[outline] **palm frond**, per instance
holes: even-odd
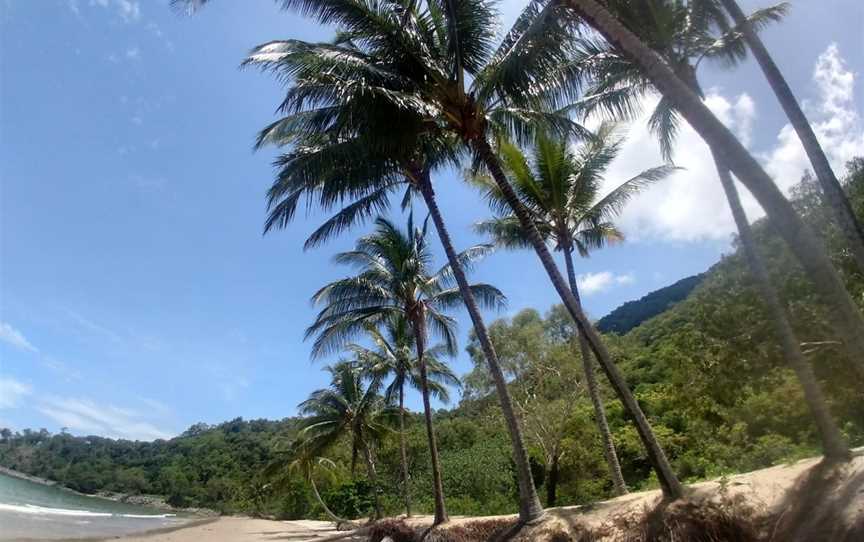
[[[659,101],[648,121],[648,126],[650,130],[657,138],[660,145],[661,153],[664,160],[671,161],[674,153],[674,143],[677,138],[681,117],[674,105],[669,99],[663,96]]]
[[[351,228],[368,220],[375,215],[383,213],[389,209],[390,197],[391,192],[402,183],[394,183],[383,187],[365,196],[360,198],[346,206],[316,229],[309,237],[304,244],[304,250],[317,247]]]

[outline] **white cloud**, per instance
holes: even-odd
[[[127,49],[125,53],[126,58],[130,60],[136,60],[140,58],[140,49],[137,47],[132,47],[128,49]]]
[[[577,276],[577,285],[580,291],[583,295],[588,296],[606,291],[615,285],[628,285],[635,282],[635,276],[631,273],[617,275],[609,271],[581,274]]]
[[[705,239],[726,239],[734,228],[709,150],[700,137],[686,122],[682,122],[677,139],[675,162],[677,166],[684,168],[646,190],[626,206],[619,220],[620,226],[630,240],[653,238],[676,241],[693,241]],[[645,114],[633,123],[619,157],[608,169],[605,178],[609,188],[645,169],[662,165],[660,149],[655,137],[647,128],[647,119],[659,99],[655,95],[646,99],[644,105]],[[715,114],[746,139],[749,135],[755,108],[751,99],[746,94],[729,101],[712,89],[706,96],[706,103]]]
[[[90,0],[90,6],[96,6],[107,9],[109,8],[114,10],[124,22],[134,22],[140,19],[141,13],[139,1],[129,0]],[[77,13],[77,3],[74,4],[70,3],[70,9]]]
[[[623,285],[629,285],[635,283],[636,279],[635,280],[635,275],[631,272],[632,273],[627,273],[623,275],[618,275],[615,279],[616,283]]]
[[[18,349],[33,352],[38,352],[38,349],[29,342],[20,331],[16,329],[9,324],[4,322],[0,322],[0,341],[7,343]]]
[[[0,409],[16,408],[20,399],[28,395],[32,392],[32,388],[28,385],[13,379],[9,378],[0,377]]]
[[[864,126],[855,105],[854,96],[855,75],[847,66],[836,44],[832,44],[818,57],[812,78],[820,95],[817,104],[805,103],[804,107],[815,132],[836,174],[843,173],[845,163],[853,157],[864,155]],[[799,180],[803,171],[811,168],[810,163],[798,138],[791,125],[787,124],[778,132],[776,147],[760,156],[769,172],[783,190],[787,190]]]
[[[37,410],[62,426],[78,432],[116,438],[135,440],[150,440],[171,438],[171,434],[160,429],[151,423],[144,420],[138,412],[132,410],[111,405],[99,405],[88,399],[62,398],[53,397],[44,400]]]
[[[619,224],[630,240],[651,238],[672,241],[726,240],[736,230],[708,148],[699,135],[683,121],[677,140],[675,163],[685,169],[674,174],[634,198],[623,211]],[[819,58],[812,78],[819,98],[816,107],[807,109],[813,126],[836,171],[842,172],[844,162],[854,156],[864,154],[864,129],[854,103],[854,75],[845,64],[836,46],[832,45]],[[645,115],[633,123],[619,158],[610,167],[606,176],[609,188],[638,172],[661,163],[659,147],[646,127],[647,119],[657,102],[657,97],[646,98],[644,106]],[[798,182],[810,164],[793,130],[788,125],[780,130],[775,144],[767,151],[756,154],[780,188],[786,193]],[[753,124],[757,117],[756,105],[748,94],[742,94],[732,98],[722,95],[718,89],[709,89],[705,103],[746,145],[750,145]],[[739,185],[743,205],[751,221],[765,214],[746,189]]]

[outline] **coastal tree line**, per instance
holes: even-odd
[[[520,244],[533,249],[576,327],[587,387],[617,493],[626,491],[593,373],[593,356],[632,421],[666,499],[683,498],[684,489],[650,423],[605,342],[584,314],[576,285],[572,251],[586,252],[616,238],[610,219],[643,185],[672,173],[671,164],[641,173],[605,197],[619,200],[606,206],[590,191],[592,163],[568,156],[573,140],[601,144],[608,128],[593,134],[583,123],[595,114],[626,122],[637,114],[648,92],[661,95],[648,124],[660,143],[662,158],[671,162],[678,125],[685,120],[707,143],[738,229],[738,237],[788,364],[794,371],[829,459],[843,462],[851,455],[766,269],[735,188],[733,175],[753,194],[828,306],[853,368],[864,375],[864,317],[820,239],[732,132],[705,106],[697,72],[703,60],[734,68],[752,49],[803,143],[823,190],[824,199],[854,256],[861,252],[862,231],[848,201],[786,84],[758,37],[758,30],[782,19],[787,7],[783,4],[744,15],[733,0],[648,1],[531,0],[502,40],[494,34],[499,16],[493,3],[484,0],[368,3],[351,0],[287,0],[279,3],[337,31],[333,41],[272,40],[253,49],[244,64],[274,74],[286,87],[279,118],[259,133],[258,146],[271,145],[286,150],[277,160],[265,232],[290,226],[301,201],[337,213],[310,236],[305,247],[315,247],[389,209],[392,192],[404,190],[403,207],[417,194],[424,201],[448,260],[447,274],[469,314],[477,342],[491,376],[510,440],[518,484],[519,519],[527,523],[543,516],[526,448],[524,429],[473,289],[465,275],[465,255],[456,252],[436,200],[436,176],[446,167],[468,167],[498,216],[480,228],[502,246]],[[443,315],[424,298],[425,275],[392,266],[394,251],[363,255],[364,273],[324,288],[336,288],[308,333],[334,348],[345,345],[361,327],[382,326],[397,313],[410,323],[423,399],[437,525],[448,518],[429,399],[424,351],[430,325],[446,339]],[[353,454],[366,454],[370,480],[376,477],[367,444]],[[358,420],[350,408],[345,419],[328,422],[348,427]],[[563,253],[566,279],[550,249]],[[591,158],[612,160],[611,146]],[[530,161],[519,147],[536,146]],[[193,10],[207,2],[176,2]],[[374,374],[366,373],[370,388],[379,385]],[[418,238],[410,219],[407,238]],[[315,433],[323,426],[312,424],[302,432]],[[406,513],[411,514],[405,477]]]
[[[313,357],[340,357],[331,367],[332,383],[301,404],[295,435],[269,473],[301,470],[322,510],[337,516],[314,485],[316,470],[333,471],[335,454],[343,450],[351,479],[357,481],[361,464],[374,518],[389,513],[383,493],[381,457],[392,432],[398,434],[401,508],[410,515],[416,486],[431,497],[436,525],[448,520],[447,468],[439,449],[441,424],[432,411],[430,397],[455,379],[442,359],[456,350],[452,308],[465,307],[473,328],[471,351],[477,365],[466,397],[498,400],[484,411],[494,411],[508,441],[515,492],[510,493],[523,523],[539,519],[545,513],[537,487],[546,483],[545,505],[557,503],[563,463],[580,401],[588,400],[592,431],[599,435],[605,474],[615,495],[653,480],[668,500],[684,497],[682,456],[670,431],[687,440],[699,432],[689,418],[719,421],[737,404],[734,396],[708,401],[719,379],[688,401],[704,410],[644,393],[639,384],[670,390],[695,366],[713,370],[714,350],[735,352],[724,368],[769,348],[783,362],[771,376],[805,405],[798,441],[816,442],[830,461],[847,461],[853,432],[836,410],[859,404],[860,397],[827,387],[817,356],[854,383],[864,377],[864,325],[857,282],[864,267],[864,236],[847,189],[837,180],[793,96],[758,37],[759,30],[782,19],[788,6],[780,5],[744,15],[733,0],[565,0],[532,0],[501,39],[495,33],[499,19],[494,3],[484,0],[379,1],[349,0],[283,0],[278,3],[335,30],[332,41],[272,40],[253,49],[244,64],[271,73],[286,87],[278,119],[261,131],[256,145],[280,148],[264,232],[290,227],[302,203],[335,213],[311,235],[304,248],[318,248],[334,237],[374,222],[373,232],[358,239],[354,250],[336,255],[336,262],[354,267],[356,273],[324,286],[312,298],[321,309],[306,335],[314,340]],[[688,123],[708,144],[738,230],[739,251],[747,265],[737,270],[760,295],[724,310],[754,313],[767,325],[759,341],[748,343],[736,335],[688,335],[701,313],[670,335],[688,337],[703,348],[671,361],[649,341],[639,344],[600,334],[585,315],[578,292],[575,257],[623,239],[613,221],[629,199],[674,172],[674,140],[682,122]],[[704,104],[697,70],[704,61],[732,69],[752,51],[804,145],[816,176],[794,202],[787,199],[753,156]],[[550,351],[517,354],[496,343],[494,335],[523,321],[488,327],[480,310],[501,305],[505,296],[494,285],[469,283],[466,273],[494,248],[533,249],[561,301],[559,335],[545,331],[550,315],[532,330]],[[442,171],[461,168],[491,207],[492,218],[477,227],[491,242],[461,250],[455,248],[437,201]],[[660,143],[662,164],[613,182],[617,188],[601,194],[604,171],[620,146],[613,123],[632,122],[649,92],[660,96],[648,124]],[[789,297],[770,276],[771,254],[782,254],[822,325],[797,328]],[[403,384],[392,385],[399,379],[416,383],[422,397],[425,441],[422,455],[409,454]],[[757,199],[780,246],[761,244],[743,211],[733,176]],[[386,216],[397,199],[404,209],[421,199],[429,215],[409,214],[405,228]],[[643,468],[628,481],[620,447],[634,443]],[[447,264],[434,263],[428,242],[430,224],[442,245]],[[758,365],[734,389],[770,381]],[[608,410],[619,409],[625,437],[615,435]],[[702,325],[721,325],[729,315],[718,310]],[[187,0],[174,3],[194,10],[206,0]],[[850,180],[860,177],[860,161],[850,165]],[[562,403],[566,390],[582,389],[583,393]],[[597,130],[585,126],[596,117],[606,120]],[[733,296],[722,289],[713,293],[724,302]],[[553,346],[565,348],[566,356],[552,356]],[[428,469],[429,478],[421,481],[415,472]],[[386,371],[378,362],[393,357]],[[695,477],[710,469],[694,467]]]
[[[135,442],[34,431],[0,431],[0,465],[54,480],[80,491],[164,495],[172,504],[285,518],[351,519],[373,514],[376,493],[384,515],[404,512],[402,441],[410,475],[409,491],[412,513],[433,512],[432,475],[423,414],[404,411],[404,434],[393,416],[375,449],[376,483],[370,482],[364,460],[358,458],[352,474],[352,446],[347,432],[330,448],[324,461],[297,462],[304,419],[231,421],[214,426],[199,424],[169,441]],[[685,483],[762,467],[820,453],[820,441],[796,379],[773,337],[770,313],[752,300],[758,293],[740,248],[712,267],[688,297],[622,335],[603,334],[677,473]],[[523,425],[533,479],[543,506],[587,503],[616,495],[585,381],[575,327],[563,306],[527,310],[489,324],[489,333],[508,381],[515,409]],[[476,368],[462,378],[462,397],[457,406],[433,412],[442,478],[450,514],[485,515],[515,512],[518,488],[508,440],[492,381],[475,338],[465,345]],[[826,308],[782,240],[764,219],[753,224],[754,238],[778,293],[795,308],[790,321],[825,393],[828,406],[850,446],[864,446],[864,405],[855,376]],[[650,462],[629,419],[607,383],[598,378],[608,424],[627,488],[634,491],[657,487]],[[793,206],[825,240],[833,260],[856,296],[864,295],[864,280],[823,203],[813,177],[808,175],[794,191]],[[857,215],[864,216],[864,161],[851,162],[844,184]],[[381,367],[391,366],[386,349],[376,344],[361,347]],[[379,404],[399,404],[385,399],[396,380],[392,371],[378,390]],[[416,373],[406,376],[406,393],[416,393]],[[381,338],[393,347],[393,336],[386,330]]]

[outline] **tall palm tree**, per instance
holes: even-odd
[[[247,62],[293,80],[282,106],[287,115],[266,129],[262,139],[281,138],[283,143],[298,133],[318,133],[323,129],[341,136],[337,150],[343,162],[348,160],[347,149],[361,144],[399,164],[415,161],[418,141],[427,137],[440,141],[456,137],[490,173],[514,212],[569,313],[581,328],[612,386],[632,417],[667,497],[679,498],[684,492],[649,424],[598,334],[593,330],[545,244],[502,171],[492,144],[500,135],[530,136],[537,128],[584,133],[582,129],[551,108],[573,92],[575,75],[565,68],[573,52],[568,37],[573,28],[558,2],[532,1],[496,50],[492,46],[496,15],[489,2],[480,0],[415,3],[376,3],[374,7],[352,1],[297,0],[283,3],[342,29],[342,40],[353,46],[287,41],[269,42],[253,50]],[[539,517],[535,490],[529,487],[527,456],[516,459],[520,470],[520,501],[533,507],[523,519]],[[284,192],[275,194],[274,210],[293,209],[296,205]],[[512,410],[504,412],[517,453],[518,424]],[[368,186],[352,196],[367,197],[373,190]],[[507,382],[496,377],[500,396]],[[457,282],[462,284],[458,270],[454,266]],[[280,214],[289,220],[293,211]],[[436,212],[429,208],[437,225]]]
[[[742,34],[803,146],[823,191],[823,198],[832,210],[836,220],[848,243],[859,269],[864,273],[864,229],[855,215],[851,205],[826,156],[811,126],[787,82],[751,23],[734,0],[721,0],[722,4],[737,26],[736,30]]]
[[[301,144],[299,163],[291,152],[277,162],[280,180],[295,175],[313,187],[321,202],[352,201],[345,214],[326,225],[323,235],[346,228],[353,221],[377,211],[394,181],[394,171],[409,178],[425,199],[492,373],[511,440],[519,480],[520,520],[531,521],[542,516],[519,424],[495,353],[441,217],[429,177],[429,161],[420,148],[444,149],[455,138],[474,154],[475,162],[485,164],[513,209],[568,312],[584,333],[600,364],[635,425],[666,497],[679,498],[684,492],[639,405],[598,334],[594,332],[539,234],[504,176],[491,144],[496,134],[529,138],[538,127],[552,131],[581,133],[580,127],[553,109],[570,98],[578,88],[576,71],[567,67],[573,52],[570,36],[575,24],[570,12],[556,1],[540,0],[531,1],[497,49],[492,51],[496,14],[488,0],[365,3],[353,0],[284,0],[280,4],[341,28],[337,44],[316,44],[294,40],[268,42],[254,49],[246,62],[272,72],[292,83],[281,106],[285,116],[262,131],[259,143]],[[298,201],[309,193],[277,180],[270,194],[272,214],[267,227],[284,227],[292,220]],[[359,156],[375,156],[361,167],[350,164]],[[304,167],[326,175],[307,178]],[[187,0],[181,4],[201,4],[204,0]]]
[[[574,250],[586,258],[591,251],[623,239],[623,235],[612,221],[620,212],[628,200],[646,186],[671,174],[676,168],[664,165],[643,171],[620,184],[607,194],[600,198],[605,171],[619,153],[624,139],[615,135],[615,125],[605,122],[591,138],[574,152],[566,139],[554,140],[544,135],[537,137],[529,159],[515,144],[504,142],[499,147],[502,163],[524,207],[530,212],[532,221],[547,243],[563,254],[570,287],[576,300],[580,300],[573,259]],[[474,176],[473,180],[484,193],[496,216],[476,225],[477,232],[491,235],[497,244],[509,248],[522,248],[529,246],[519,224],[494,181],[484,176]],[[627,492],[593,367],[590,348],[584,333],[579,332],[578,339],[587,389],[592,402],[614,488],[619,495]]]
[[[609,3],[617,17],[661,55],[693,92],[704,96],[697,77],[697,70],[702,60],[719,60],[728,66],[733,65],[746,54],[740,33],[730,29],[723,12],[715,9],[711,2],[681,2],[677,0],[648,0],[637,4],[616,0]],[[787,362],[797,374],[821,437],[826,455],[833,458],[848,457],[848,450],[831,416],[809,363],[804,356],[784,308],[772,285],[754,240],[751,229],[729,170],[716,148],[711,149],[719,179],[727,197],[739,234],[741,245],[762,298],[764,299]],[[597,104],[616,111],[638,109],[634,101],[652,87],[627,57],[613,49],[603,49],[587,59],[599,82],[598,87],[592,94]],[[649,127],[657,134],[664,155],[670,159],[680,120],[677,109],[664,97],[659,102],[649,119]],[[760,27],[782,16],[784,9],[776,7],[757,12],[749,18],[748,24]]]
[[[389,407],[380,395],[381,381],[373,378],[366,385],[360,368],[353,362],[341,362],[326,368],[331,375],[330,387],[313,391],[309,397],[299,405],[298,410],[301,415],[306,417],[302,422],[300,434],[304,441],[303,460],[321,456],[346,435],[350,440],[352,455],[352,472],[358,456],[362,455],[373,490],[375,513],[375,519],[383,517],[380,500],[374,451],[376,446],[389,431],[395,420],[395,410]]]
[[[633,61],[640,71],[719,156],[724,164],[753,194],[811,279],[820,296],[831,306],[835,325],[843,335],[857,370],[864,376],[864,317],[847,290],[832,263],[823,244],[809,226],[805,224],[762,167],[733,134],[707,107],[696,93],[682,80],[662,57],[616,17],[606,6],[595,0],[564,0],[574,13]]]
[[[383,332],[374,326],[368,326],[367,334],[375,348],[370,348],[357,344],[348,345],[347,349],[355,356],[362,370],[374,378],[385,380],[390,377],[390,383],[384,388],[384,396],[387,403],[398,403],[400,435],[400,455],[402,474],[403,494],[406,516],[411,517],[411,507],[409,481],[410,478],[405,437],[405,412],[404,401],[406,384],[417,391],[422,389],[418,360],[414,351],[415,346],[409,323],[402,316],[386,321]],[[424,358],[427,375],[427,384],[430,395],[445,403],[449,402],[448,386],[461,386],[459,379],[445,363],[438,359],[440,354],[446,353],[446,348],[443,344],[426,349]]]
[[[371,325],[380,325],[395,318],[403,318],[410,323],[415,346],[426,428],[432,465],[435,500],[435,524],[446,522],[447,518],[439,458],[433,425],[428,372],[425,358],[430,330],[442,338],[448,352],[456,352],[455,321],[443,312],[460,304],[462,300],[458,289],[452,287],[452,272],[448,265],[433,273],[429,270],[433,257],[426,239],[426,223],[420,228],[414,227],[413,216],[409,214],[407,227],[404,232],[384,218],[375,219],[375,232],[359,239],[354,250],[337,254],[334,261],[356,267],[359,274],[327,284],[313,296],[313,303],[323,306],[315,321],[307,330],[307,337],[316,336],[312,355],[318,356],[332,352]],[[498,289],[488,284],[473,284],[470,288],[474,296],[489,307],[501,307],[505,298]],[[475,247],[462,254],[463,259],[475,258],[491,249],[488,245]]]

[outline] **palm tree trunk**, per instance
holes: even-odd
[[[824,200],[832,210],[836,220],[847,241],[860,270],[864,273],[864,230],[855,215],[851,205],[826,156],[812,128],[788,84],[761,40],[751,27],[745,15],[734,0],[722,0],[724,6],[743,33],[744,37],[804,148],[823,191]]]
[[[683,487],[672,470],[671,466],[648,421],[602,341],[582,311],[579,303],[563,278],[542,238],[504,175],[497,157],[485,137],[479,137],[471,140],[472,147],[489,170],[507,202],[519,220],[521,228],[531,243],[558,294],[567,310],[587,340],[607,378],[627,411],[632,417],[649,459],[657,475],[665,497],[670,500],[681,498],[684,493]]]
[[[763,261],[757,250],[751,229],[732,178],[729,172],[714,155],[715,164],[737,226],[742,247],[760,295],[767,307],[770,319],[780,340],[785,361],[794,370],[803,389],[805,400],[815,421],[825,456],[832,460],[849,459],[850,453],[837,426],[832,418],[821,389],[814,375],[811,364],[805,359],[785,311],[771,282]]]
[[[560,472],[559,465],[559,458],[557,454],[552,457],[550,466],[549,467],[546,478],[546,506],[551,508],[556,506],[557,500],[557,486]]]
[[[628,491],[608,424],[591,357],[590,347],[584,333],[580,331],[578,335],[578,340],[586,382],[586,386],[594,409],[596,422],[600,433],[606,460],[610,473],[616,495],[625,495]],[[572,245],[564,249],[565,263],[571,290],[581,309],[581,302],[576,281],[575,270],[572,258]]]
[[[694,129],[717,153],[721,160],[751,192],[766,212],[773,225],[785,240],[811,279],[823,300],[830,305],[834,325],[842,334],[856,369],[864,378],[864,317],[844,286],[823,245],[812,231],[801,219],[761,166],[726,127],[720,122],[702,102],[672,71],[662,59],[615,19],[613,15],[595,0],[566,0],[573,9],[612,44],[634,59],[658,90],[666,96]]]
[[[436,439],[433,426],[432,413],[428,385],[427,370],[424,356],[426,340],[426,318],[422,305],[418,304],[416,309],[412,311],[412,321],[417,353],[418,366],[420,374],[421,392],[424,408],[424,416],[430,452],[433,481],[433,487],[435,506],[434,526],[448,521],[445,502],[442,477]]]
[[[403,484],[403,492],[406,514],[407,517],[411,517],[411,507],[409,485],[409,477],[406,444],[406,437],[404,417],[404,380],[399,387],[399,413],[400,435],[400,449]]]
[[[377,473],[371,451],[368,445],[364,443],[363,448],[363,452],[367,467],[367,474],[373,489],[373,496],[375,519],[381,519],[383,516],[383,511],[381,505],[378,485],[377,480]]]
[[[326,504],[322,498],[314,481],[314,479],[310,474],[309,480],[313,493],[317,501],[324,511],[325,513],[334,523],[339,524],[346,523],[346,520],[336,515],[332,511]]]
[[[425,172],[419,176],[419,188],[435,225],[438,235],[446,254],[472,322],[477,338],[496,386],[496,390],[511,441],[514,463],[516,467],[519,492],[519,519],[523,523],[535,522],[543,516],[544,512],[535,488],[528,455],[525,445],[521,426],[515,412],[505,378],[478,306],[471,290],[440,211],[428,173]]]
[[[765,301],[774,330],[780,340],[785,362],[795,371],[804,392],[805,399],[816,424],[825,456],[831,459],[848,459],[850,454],[831,415],[809,362],[805,359],[786,312],[771,282],[763,260],[758,251],[751,228],[729,169],[725,167],[716,153],[711,149],[712,157],[733,216],[745,256],[761,297]],[[681,79],[699,96],[704,95],[693,67],[688,67],[687,71],[680,74]]]

